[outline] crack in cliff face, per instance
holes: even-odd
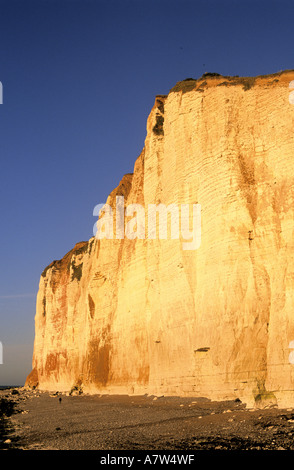
[[[158,114],[156,116],[156,123],[153,128],[153,132],[158,136],[163,136],[164,134],[164,126],[163,128],[164,122],[164,118],[162,115]]]
[[[166,98],[167,97],[163,95],[159,95],[157,96],[156,97],[154,107],[156,108],[155,121],[156,121],[154,125],[152,130],[155,135],[160,136],[164,136],[164,103]]]
[[[95,303],[90,294],[88,294],[88,299],[89,311],[91,319],[93,319],[95,314]]]
[[[240,187],[246,199],[247,203],[248,210],[252,221],[253,227],[257,218],[256,210],[257,200],[257,191],[255,177],[255,170],[253,162],[250,157],[245,159],[243,155],[239,153],[238,158],[238,163],[240,171],[240,177],[241,181],[240,183]]]
[[[260,384],[258,388],[261,394],[260,390],[265,391],[265,385],[267,374],[267,352],[269,336],[268,335],[268,327],[270,319],[272,291],[271,290],[271,284],[270,277],[265,267],[259,259],[258,250],[254,244],[254,241],[249,241],[254,283],[256,295],[256,308],[254,321],[253,325],[256,344],[256,348],[258,352],[258,356],[253,358],[252,363],[256,365],[256,370],[259,371],[258,377],[259,377],[257,382]]]

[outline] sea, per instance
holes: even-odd
[[[0,385],[0,390],[7,389],[16,388],[23,387],[20,385]]]

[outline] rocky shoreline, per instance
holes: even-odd
[[[19,393],[18,389],[14,387],[12,388],[8,387],[0,390],[0,450],[13,449],[17,447],[17,441],[18,439],[11,418],[13,414],[17,413],[16,406],[18,402],[15,398]]]
[[[143,396],[75,395],[43,392],[21,388],[0,391],[1,417],[1,438],[0,449],[41,450],[121,450],[125,451],[146,450],[187,451],[212,450],[294,450],[294,408],[280,409],[274,407],[249,409],[240,400],[221,402],[213,402],[205,398],[194,398]]]

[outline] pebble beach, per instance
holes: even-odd
[[[1,424],[0,449],[13,450],[122,450],[126,451],[145,450],[189,451],[206,450],[294,450],[294,410],[289,408],[283,410],[272,407],[265,409],[250,409],[239,400],[220,402],[213,402],[205,398],[195,398],[144,396],[80,395],[72,396],[68,394],[43,392],[36,390],[29,390],[21,387],[0,391],[1,413]]]

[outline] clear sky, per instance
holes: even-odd
[[[132,172],[135,160],[143,148],[146,135],[146,121],[157,94],[167,94],[176,82],[189,77],[198,78],[205,72],[215,72],[227,75],[249,76],[272,73],[294,68],[293,1],[233,0],[93,0],[23,1],[0,0],[0,80],[3,85],[3,102],[0,106],[0,204],[1,208],[0,337],[3,347],[3,362],[0,366],[0,384],[23,384],[31,368],[34,336],[35,301],[41,272],[52,260],[62,258],[78,241],[87,240],[93,235],[93,207],[103,202],[125,173]]]

